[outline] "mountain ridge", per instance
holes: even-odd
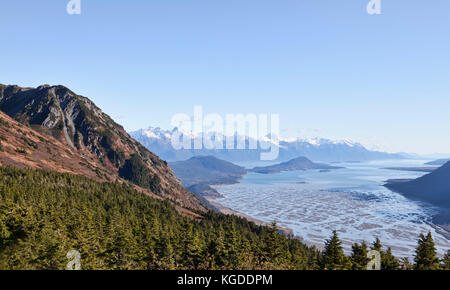
[[[49,142],[57,141],[59,146],[77,153],[76,158],[84,157],[95,164],[102,173],[112,177],[116,176],[133,183],[163,198],[167,198],[184,207],[205,212],[204,206],[193,194],[183,187],[166,162],[148,150],[138,142],[130,137],[123,127],[115,122],[89,99],[76,94],[64,86],[54,86],[44,85],[37,88],[24,88],[17,86],[8,86],[0,84],[0,110],[19,123],[42,136],[50,137]],[[72,170],[77,169],[72,165]],[[87,173],[83,170],[81,174]]]
[[[440,159],[436,160],[425,163],[425,165],[436,165],[441,166],[450,161],[450,159]]]
[[[287,171],[306,170],[317,169],[326,170],[337,169],[341,169],[342,167],[331,166],[326,164],[315,163],[305,157],[299,157],[285,162],[269,166],[261,167],[255,167],[249,171],[262,174],[272,174]]]
[[[196,156],[184,161],[169,163],[175,174],[182,182],[186,186],[190,186],[198,184],[207,184],[211,185],[228,184],[236,183],[241,177],[248,172],[245,168],[217,158],[212,156]]]
[[[296,158],[299,156],[304,156],[316,162],[336,162],[359,161],[366,161],[382,159],[404,159],[403,155],[368,150],[361,144],[347,140],[335,141],[321,138],[311,139],[305,139],[295,138],[293,139],[278,139],[279,143],[279,157],[273,161],[284,162]],[[229,162],[256,161],[260,161],[260,153],[265,151],[259,148],[255,150],[211,150],[203,149],[197,150],[189,149],[175,150],[171,144],[171,135],[179,129],[168,130],[164,130],[158,127],[150,127],[146,129],[140,129],[129,134],[148,149],[169,161],[179,161],[186,160],[194,156],[201,156],[210,155]],[[195,134],[189,133],[192,143],[195,138],[199,138]],[[246,143],[248,144],[248,136]]]
[[[432,172],[417,179],[401,182],[389,182],[384,186],[394,191],[399,192],[410,198],[417,199],[428,202],[436,206],[450,209],[450,162],[448,162]]]
[[[416,179],[410,180],[389,180],[384,186],[393,191],[401,194],[408,198],[426,202],[438,207],[438,211],[433,217],[433,222],[448,232],[443,234],[450,239],[450,161],[428,174]]]

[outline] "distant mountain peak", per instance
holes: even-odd
[[[263,174],[268,174],[277,173],[285,171],[309,170],[313,169],[326,170],[336,169],[340,169],[341,167],[332,166],[325,164],[315,163],[307,158],[302,156],[303,157],[298,157],[285,162],[273,165],[262,167],[255,167],[250,171]]]
[[[141,129],[142,134],[150,138],[163,139],[165,138],[170,139],[172,134],[167,131],[160,129],[162,128],[156,127],[149,127],[146,129]]]
[[[231,184],[237,182],[241,177],[247,173],[246,169],[242,167],[213,156],[207,155],[209,156],[195,156],[187,160],[170,163],[170,164],[178,178],[187,186],[192,186],[196,184],[206,184],[210,185],[225,184]]]
[[[312,138],[308,139],[300,138],[284,138],[269,135],[256,141],[263,142],[270,142],[279,146],[280,150],[278,161],[286,161],[300,156],[304,156],[314,161],[329,162],[364,161],[382,159],[401,159],[405,157],[401,155],[369,150],[359,143],[347,139],[341,140],[333,140],[322,138]],[[192,139],[202,137],[194,132],[182,132],[177,128],[170,130],[166,130],[156,127],[150,127],[146,129],[133,132],[129,134],[153,152],[170,161],[174,161],[185,160],[193,156],[200,155],[212,155],[218,158],[232,162],[239,161],[258,161],[260,156],[261,149],[253,150],[214,150],[200,149],[196,150],[190,149],[175,150],[171,144],[171,137],[173,133],[180,133]],[[247,141],[249,140],[248,136],[244,136]]]

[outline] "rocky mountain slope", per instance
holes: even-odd
[[[425,165],[436,165],[441,166],[450,161],[450,159],[437,159],[439,160],[435,160],[430,162],[425,163]]]
[[[81,155],[75,150],[67,146],[60,141],[54,138],[38,132],[12,119],[7,115],[0,111],[0,165],[10,165],[21,168],[27,167],[37,169],[44,169],[67,173],[82,175],[100,181],[114,181],[117,177],[110,172],[103,169],[99,161],[90,155]]]
[[[109,180],[118,178],[129,181],[144,189],[164,198],[168,198],[180,206],[201,211],[206,210],[199,200],[190,192],[183,187],[166,162],[162,160],[129,136],[125,130],[104,113],[89,99],[76,94],[64,86],[41,86],[37,88],[24,88],[16,86],[0,85],[0,110],[16,121],[9,119],[5,115],[1,116],[3,121],[0,125],[2,132],[2,146],[5,150],[0,153],[0,159],[3,165],[19,165],[24,167],[39,168],[68,172],[104,180]]]
[[[391,190],[400,193],[409,198],[416,200],[424,201],[434,205],[439,208],[433,218],[433,223],[448,231],[440,233],[446,236],[450,240],[450,160],[441,167],[426,175],[414,180],[389,180],[385,186]]]
[[[241,177],[247,173],[247,170],[244,168],[223,160],[221,160],[212,156],[197,156],[185,161],[181,161],[170,163],[171,168],[173,169],[176,175],[182,182],[186,186],[191,186],[195,184],[207,184],[211,185],[226,184],[232,184],[237,182]]]
[[[390,189],[399,192],[410,198],[422,200],[443,208],[450,209],[450,162],[448,162],[431,173],[417,179],[411,181],[399,182],[391,182],[385,185]]]

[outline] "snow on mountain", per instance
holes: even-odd
[[[385,159],[400,159],[405,158],[401,155],[369,150],[359,143],[347,139],[341,140],[333,140],[322,138],[312,138],[308,139],[296,138],[288,138],[272,137],[269,135],[259,139],[258,144],[262,144],[262,142],[269,142],[277,144],[280,150],[278,161],[285,161],[302,156],[310,159],[314,161],[331,162],[362,161]],[[210,150],[206,149],[187,149],[175,150],[171,143],[171,137],[173,133],[179,133],[184,136],[187,135],[193,140],[201,137],[200,133],[192,132],[183,132],[176,127],[172,131],[163,129],[156,127],[149,127],[149,128],[131,132],[130,135],[151,151],[155,153],[168,161],[176,161],[189,159],[194,156],[207,155],[211,155],[221,159],[234,162],[239,161],[259,161],[259,152],[265,152],[258,145],[258,149],[225,150],[217,149]],[[250,142],[250,137],[245,137],[247,146]],[[237,135],[235,135],[235,144],[237,141]]]
[[[293,140],[291,137],[291,139],[287,138],[285,142],[290,143],[298,142],[303,143],[308,143],[312,145],[318,146],[327,145],[345,145],[350,147],[361,146],[363,146],[360,144],[347,139],[341,140],[333,140],[321,138],[315,138],[303,139],[297,138]]]
[[[135,134],[147,137],[147,138],[163,140],[164,139],[170,139],[171,135],[172,134],[168,131],[160,129],[162,128],[156,127],[149,127],[146,129],[141,129],[137,131],[133,132]]]

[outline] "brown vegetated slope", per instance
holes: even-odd
[[[3,150],[0,154],[0,162],[4,165],[12,165],[20,167],[40,168],[72,173],[85,176],[102,181],[113,181],[117,179],[127,180],[158,196],[169,199],[180,206],[200,211],[205,211],[204,207],[194,195],[183,187],[165,161],[149,151],[136,141],[130,137],[123,127],[114,122],[108,115],[104,113],[90,100],[76,94],[64,86],[41,86],[37,88],[24,88],[16,86],[0,85],[0,106],[1,116],[0,133]]]
[[[75,150],[67,146],[58,140],[54,138],[44,135],[12,119],[1,111],[0,113],[0,165],[10,165],[22,168],[26,167],[38,169],[54,170],[55,171],[81,175],[100,181],[115,181],[117,177],[104,169],[92,154],[82,156]]]

